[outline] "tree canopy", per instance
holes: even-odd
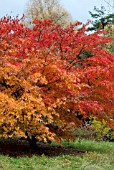
[[[29,0],[27,4],[27,6],[25,12],[25,17],[28,22],[31,21],[32,21],[36,18],[42,20],[49,19],[54,20],[52,21],[56,24],[59,24],[63,26],[65,26],[69,24],[72,20],[71,14],[60,4],[59,0]]]
[[[34,139],[42,140],[46,142],[54,140],[60,144],[63,137],[66,140],[75,138],[72,133],[75,127],[79,127],[82,125],[83,121],[78,118],[79,114],[83,116],[83,119],[94,116],[99,120],[104,119],[109,126],[114,130],[114,56],[106,51],[103,46],[112,40],[108,37],[102,36],[103,32],[98,30],[98,31],[91,34],[87,34],[87,26],[80,23],[72,24],[64,28],[62,26],[55,24],[50,20],[39,20],[35,19],[32,24],[33,26],[33,30],[26,27],[17,19],[13,19],[5,17],[0,20],[0,36],[1,34],[0,43],[0,136],[6,137],[17,136],[23,136],[33,143]],[[90,57],[82,57],[84,53],[88,51],[93,55]],[[79,29],[76,32],[75,28],[77,25]]]

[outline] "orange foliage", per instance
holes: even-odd
[[[102,48],[106,43],[110,42],[110,39],[99,35],[103,32],[98,31],[90,35],[86,34],[87,31],[86,26],[80,23],[72,24],[66,28],[62,28],[61,26],[53,24],[50,20],[42,21],[38,20],[34,20],[33,27],[32,29],[27,28],[20,24],[18,19],[13,19],[4,17],[0,21],[0,36],[1,34],[0,43],[0,136],[8,137],[9,136],[25,136],[23,137],[33,136],[39,140],[43,140],[46,142],[50,140],[54,140],[60,143],[61,138],[70,139],[75,139],[72,134],[74,127],[78,127],[82,124],[82,120],[79,119],[77,115],[83,115],[84,118],[94,115],[100,120],[105,119],[110,126],[114,129],[114,56],[110,54]],[[83,57],[84,52],[88,51],[92,54],[91,57]],[[75,32],[75,27],[79,25],[81,27]]]

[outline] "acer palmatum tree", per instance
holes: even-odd
[[[36,144],[36,140],[47,142],[54,140],[60,144],[61,144],[61,138],[74,140],[75,138],[72,133],[75,127],[79,127],[84,122],[77,117],[82,114],[84,120],[88,117],[96,116],[99,120],[104,119],[111,128],[114,129],[114,82],[113,84],[114,76],[114,56],[108,53],[103,47],[106,43],[110,42],[110,38],[103,37],[100,31],[94,33],[90,35],[86,34],[86,26],[80,23],[72,24],[65,28],[63,28],[59,25],[55,25],[52,21],[48,20],[40,21],[42,20],[34,20],[33,29],[30,29],[21,24],[18,19],[13,19],[4,17],[0,21],[0,33],[1,37],[0,42],[0,136],[6,137],[17,136],[23,136],[28,139],[29,143],[33,148]],[[90,57],[82,57],[87,50],[92,54]],[[74,30],[77,25],[79,25],[78,31]]]

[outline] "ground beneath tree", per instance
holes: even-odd
[[[11,157],[21,157],[26,156],[31,157],[33,155],[41,156],[43,154],[50,157],[62,155],[79,155],[84,154],[84,151],[79,150],[74,148],[68,147],[66,147],[54,146],[50,144],[38,143],[37,144],[37,148],[33,151],[30,147],[28,143],[24,141],[23,143],[23,141],[15,142],[6,141],[2,140],[1,142],[0,140],[0,154],[7,155]]]

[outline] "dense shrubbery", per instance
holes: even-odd
[[[113,130],[107,126],[106,122],[104,120],[102,121],[98,121],[95,119],[94,119],[90,121],[90,124],[86,124],[86,125],[79,128],[76,128],[74,131],[74,133],[77,139],[81,140],[85,139],[88,140],[103,141],[114,141],[114,130]]]

